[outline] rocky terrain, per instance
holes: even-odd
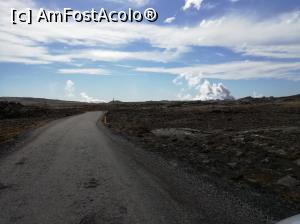
[[[175,165],[183,166],[189,172],[195,172],[217,178],[228,185],[242,190],[245,189],[250,190],[257,199],[267,196],[282,206],[295,211],[300,211],[300,96],[283,98],[265,98],[259,99],[245,98],[237,101],[221,102],[175,102],[123,104],[109,109],[106,118],[107,126],[124,136],[139,146],[162,156]]]

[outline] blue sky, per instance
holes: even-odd
[[[197,100],[238,98],[248,96],[279,96],[300,94],[300,0],[173,0],[64,0],[10,0],[0,2],[1,23],[0,34],[0,96],[24,96],[86,101],[90,102],[109,101],[113,98],[124,101],[163,100]],[[103,7],[109,10],[128,10],[129,7],[141,11],[149,7],[155,8],[160,18],[154,23],[145,22],[139,23],[41,23],[12,25],[10,21],[11,8],[21,10],[29,7],[37,12],[41,7],[51,10],[61,10],[66,7],[84,11],[93,8],[97,10]]]

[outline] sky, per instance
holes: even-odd
[[[300,0],[161,0],[10,0],[0,2],[0,96],[38,97],[89,102],[96,102],[116,100],[128,101],[169,100],[202,100],[239,98],[249,96],[253,97],[294,95],[300,93]],[[147,8],[154,8],[159,16],[156,22],[110,23],[79,23],[73,22],[55,23],[11,24],[11,8],[19,10],[29,8],[36,12],[41,8],[48,10],[62,10],[68,8],[81,11],[105,8],[106,10],[125,11],[129,8],[143,12]]]

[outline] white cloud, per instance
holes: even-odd
[[[10,19],[10,7],[25,8],[30,6],[36,11],[37,7],[32,1],[13,0],[8,2],[4,1],[0,2],[0,11],[1,15],[0,22],[1,26],[0,33],[1,44],[0,49],[0,61],[11,61],[15,58],[16,62],[47,63],[58,62],[69,63],[73,58],[65,52],[69,50],[62,50],[58,53],[50,53],[47,44],[60,43],[70,47],[75,46],[79,49],[77,52],[81,52],[85,54],[94,52],[87,49],[92,46],[100,51],[104,47],[113,49],[104,51],[110,56],[111,52],[116,50],[115,55],[120,55],[120,51],[116,51],[118,47],[140,41],[148,43],[153,47],[160,49],[150,52],[151,56],[140,57],[140,52],[125,52],[124,57],[129,56],[135,60],[154,60],[167,50],[175,50],[176,52],[185,53],[194,46],[215,46],[224,47],[235,51],[244,54],[257,56],[293,58],[300,58],[300,12],[298,11],[288,13],[263,20],[259,20],[248,16],[230,15],[220,18],[202,21],[199,26],[188,27],[183,31],[183,27],[177,26],[168,27],[151,24],[138,24],[120,23],[116,24],[106,23],[97,24],[91,23],[64,23],[50,24],[36,23],[30,26],[21,24],[14,26],[8,22]],[[166,57],[162,60],[167,61],[174,59]],[[283,51],[277,51],[278,45]],[[103,52],[101,60],[106,58]]]
[[[105,101],[93,98],[93,97],[88,96],[85,92],[81,92],[80,95],[83,101],[89,103],[105,103]]]
[[[89,96],[87,93],[83,92],[82,92],[79,94],[80,98],[76,97],[75,90],[75,83],[71,80],[67,80],[66,84],[65,85],[65,91],[66,97],[71,98],[74,100],[79,99],[81,101],[89,103],[105,103],[105,101],[94,98]]]
[[[164,21],[164,23],[171,23],[175,21],[176,17],[168,17],[170,18],[166,18]]]
[[[110,2],[114,2],[123,4],[132,5],[136,7],[137,5],[137,7],[141,7],[146,5],[149,4],[150,0],[106,0],[104,1]]]
[[[67,97],[74,97],[75,88],[75,84],[72,80],[68,80],[65,85],[65,93]]]
[[[248,47],[248,46],[239,47],[235,49],[238,52],[242,53],[243,55],[254,56],[258,56],[274,58],[283,59],[295,58],[299,58],[300,56],[300,45],[273,45],[271,46],[252,46]]]
[[[95,75],[107,75],[108,73],[108,71],[103,69],[97,68],[81,68],[79,69],[59,69],[59,73],[64,74],[78,74]]]
[[[129,52],[131,51],[103,50],[98,49],[90,50],[83,49],[81,50],[72,51],[69,53],[64,55],[64,57],[68,58],[71,60],[76,60],[74,59],[80,60],[82,59],[94,61],[105,61],[109,62],[113,61],[136,60],[143,61],[147,61],[164,62],[171,61],[175,59],[179,56],[181,52],[179,51],[166,51],[168,50],[162,51],[141,51]]]
[[[188,101],[193,100],[193,98],[190,94],[186,93],[180,92],[177,96],[178,99],[184,101]]]
[[[182,9],[185,10],[186,10],[192,7],[197,8],[195,9],[200,10],[202,2],[204,1],[202,0],[185,0],[185,4]]]
[[[216,3],[211,3],[209,2],[203,5],[203,9],[211,10],[212,9],[216,7],[217,7],[218,4]]]
[[[179,79],[183,79],[188,82],[187,83],[190,88],[192,88],[196,86],[201,82],[202,78],[202,74],[200,73],[197,75],[186,73],[184,73],[182,74],[175,79],[175,80],[177,79],[181,80]]]
[[[258,93],[255,91],[253,91],[252,97],[255,98],[262,98],[263,96],[263,94]]]
[[[144,6],[146,5],[151,1],[147,0],[127,0],[132,3],[133,3],[138,6]]]
[[[221,83],[212,83],[212,84],[207,80],[203,80],[205,81],[199,81],[198,85],[194,88],[197,92],[195,96],[193,96],[184,89],[181,89],[181,90],[177,97],[181,100],[199,100],[203,101],[212,100],[233,100],[234,98],[231,94],[229,90]]]
[[[168,62],[179,59],[182,55],[191,51],[194,46],[203,47],[224,47],[245,55],[282,59],[287,58],[300,59],[300,11],[295,11],[265,19],[257,19],[253,17],[241,15],[229,15],[219,18],[202,21],[199,25],[185,28],[178,26],[161,26],[153,24],[140,24],[120,23],[116,24],[106,23],[97,24],[91,23],[61,23],[53,24],[37,23],[30,25],[18,25],[14,26],[8,22],[10,18],[10,8],[32,8],[35,12],[38,7],[32,0],[13,0],[0,2],[0,49],[0,62],[10,62],[35,64],[64,63],[74,63],[85,60],[96,61],[114,61],[137,60],[161,62]],[[241,63],[233,62],[231,66],[238,66],[230,69],[240,72],[233,75],[229,70],[229,62],[226,68],[221,64],[215,67],[224,69],[226,73],[215,73],[210,70],[203,76],[218,76],[224,79],[251,77],[280,77],[285,78],[294,77],[296,74],[287,74],[291,69],[285,67],[294,65],[279,62],[275,65],[269,62],[258,63],[259,70],[249,67],[249,72],[245,69],[241,71]],[[151,45],[153,50],[133,52],[127,51],[119,51],[120,47],[127,46],[136,42],[141,42]],[[186,6],[200,8],[202,2],[194,4],[190,1],[186,1]],[[53,50],[50,46],[57,43],[67,47]],[[203,71],[193,66],[189,66],[189,70],[196,72]],[[266,64],[266,69],[260,66]],[[71,50],[74,46],[77,50]],[[256,71],[261,73],[252,74]]]
[[[12,26],[4,25],[6,31],[0,30],[3,46],[1,46],[1,56],[23,58],[37,60],[41,58],[46,62],[57,61],[67,62],[71,60],[65,54],[57,55],[50,54],[45,44],[49,43],[58,42],[68,45],[76,45],[84,49],[77,50],[85,54],[93,52],[83,48],[88,46],[110,46],[114,49],[121,45],[126,45],[138,41],[144,41],[149,43],[154,47],[162,49],[162,51],[157,50],[151,53],[156,55],[156,57],[147,57],[131,56],[131,58],[140,58],[143,60],[153,60],[165,50],[174,49],[178,50],[185,49],[195,46],[218,46],[228,48],[240,53],[282,58],[283,53],[276,50],[279,44],[284,51],[284,57],[296,58],[300,57],[299,43],[300,35],[300,20],[296,15],[300,13],[290,13],[292,14],[259,22],[254,19],[236,16],[232,16],[211,20],[203,20],[199,26],[189,27],[182,32],[183,27],[165,27],[154,25],[138,24],[95,24],[61,24],[46,24],[48,25],[34,24],[31,26]],[[37,56],[24,55],[18,52],[29,52],[31,51],[37,51]],[[125,52],[127,56],[139,54],[139,52]],[[10,52],[6,46],[16,51]],[[20,49],[21,46],[27,47],[27,50]],[[109,55],[111,51],[103,51]],[[114,55],[120,55],[119,50]],[[95,38],[102,36],[106,38]],[[239,32],[234,32],[234,30],[239,30]],[[107,57],[103,56],[102,59]]]
[[[227,80],[253,79],[264,78],[274,78],[283,79],[300,80],[299,71],[300,73],[300,62],[274,62],[244,61],[237,61],[235,62],[226,63],[220,64],[208,64],[191,66],[183,67],[163,68],[155,67],[145,67],[137,68],[134,70],[141,72],[166,73],[171,74],[178,75],[185,79],[192,84],[196,81],[202,78],[213,78]]]
[[[205,81],[200,85],[197,87],[198,91],[198,94],[192,99],[196,100],[200,100],[204,101],[209,100],[233,100],[234,98],[231,94],[229,90],[221,83],[215,84],[216,83],[210,84],[211,83],[207,80],[203,80]]]
[[[197,94],[193,96],[184,89],[181,89],[181,90],[177,97],[181,100],[199,100],[203,101],[212,100],[233,100],[234,98],[231,94],[229,90],[221,83],[215,84],[217,83],[209,84],[211,83],[207,80],[203,80],[203,75],[200,73],[196,74],[188,73],[182,73],[182,74],[176,77],[173,81],[174,84],[179,85],[183,85],[183,84],[182,80],[186,81],[190,91],[191,89],[196,90]]]

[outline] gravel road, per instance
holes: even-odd
[[[103,224],[110,223],[114,224],[129,223],[157,224],[162,223],[199,223],[205,224],[216,223],[229,224],[240,223],[272,223],[272,217],[268,217],[263,211],[254,208],[239,198],[232,195],[204,178],[196,177],[181,170],[176,163],[165,162],[163,159],[135,147],[120,137],[111,133],[98,121],[103,112],[91,112],[60,120],[50,124],[30,139],[26,141],[20,149],[0,160],[0,224]]]

